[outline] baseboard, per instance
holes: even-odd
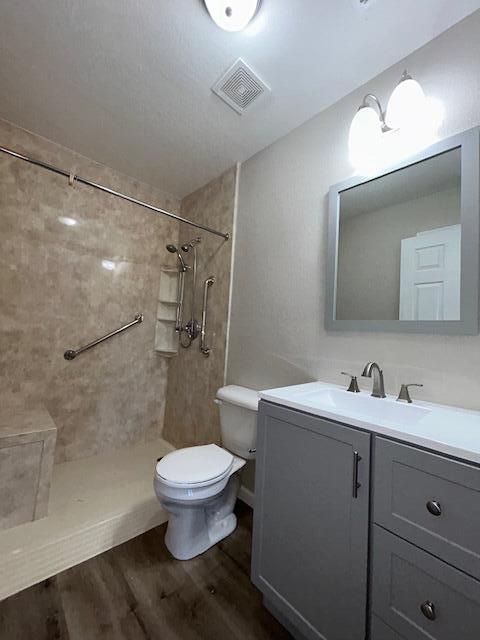
[[[254,507],[254,493],[249,489],[243,486],[240,487],[240,488],[238,497],[249,506],[253,509]]]

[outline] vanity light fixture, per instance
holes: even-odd
[[[419,83],[410,76],[407,71],[404,71],[399,82],[393,92],[390,98],[387,106],[386,117],[387,123],[390,129],[400,129],[415,123],[418,118],[423,116],[426,106],[426,98],[423,90]]]
[[[367,94],[364,98],[350,126],[349,141],[350,157],[353,164],[358,165],[365,163],[369,164],[373,162],[379,153],[382,140],[382,134],[392,130],[386,125],[385,115],[379,100],[374,94]]]
[[[221,28],[226,31],[233,32],[241,31],[247,27],[256,14],[260,4],[260,0],[204,0],[207,9],[213,21]]]
[[[428,103],[421,86],[405,71],[402,75],[388,102],[386,113],[382,108],[379,98],[372,94],[366,94],[350,126],[349,141],[350,158],[353,165],[360,167],[369,167],[377,163],[384,150],[384,144],[391,136],[391,131],[401,135],[406,132],[414,133],[422,142],[425,136],[419,135],[428,128]],[[432,117],[431,125],[438,125]]]

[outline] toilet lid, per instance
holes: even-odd
[[[233,465],[233,455],[214,444],[210,444],[181,449],[168,454],[157,463],[156,470],[157,474],[167,482],[177,484],[198,484],[213,480],[227,473]]]

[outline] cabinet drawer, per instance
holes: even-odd
[[[375,525],[374,530],[372,608],[374,613],[379,616],[402,637],[411,640],[477,640],[480,636],[480,582],[383,529]]]
[[[381,438],[375,438],[375,466],[374,521],[386,528],[453,565],[480,579],[480,468],[459,462],[431,453]]]
[[[383,622],[378,616],[372,615],[372,622],[370,634],[370,640],[407,640],[402,636],[400,635],[390,627]]]

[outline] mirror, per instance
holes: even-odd
[[[478,160],[479,150],[478,129],[434,146],[413,160],[383,174],[364,180],[357,179],[331,188],[327,313],[326,325],[329,329],[421,331],[449,333],[478,333],[478,197],[479,181]]]
[[[461,218],[460,198],[461,172],[461,151],[457,148],[425,161],[341,192],[340,196],[336,317],[345,320],[460,320]]]

